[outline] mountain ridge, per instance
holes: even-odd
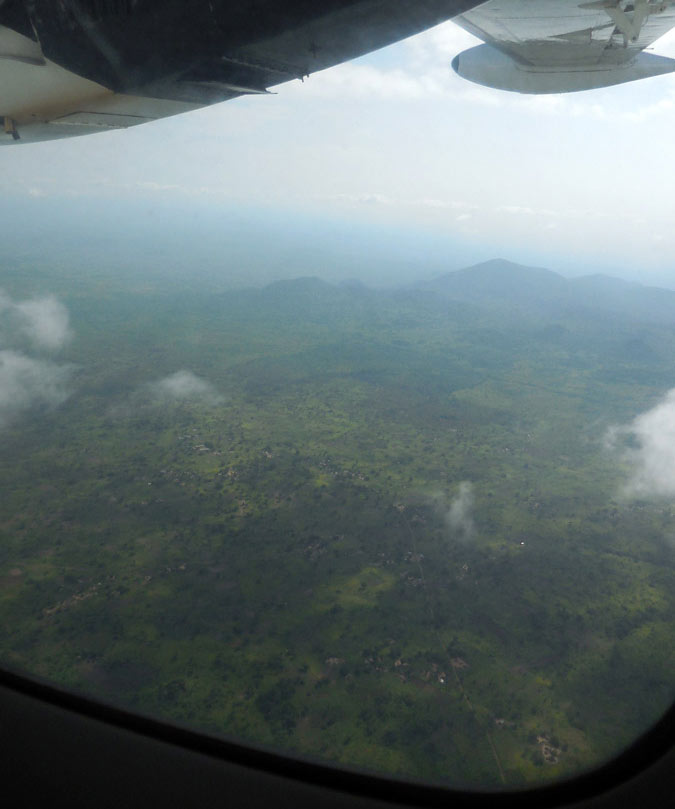
[[[509,308],[541,315],[549,315],[572,311],[593,310],[661,322],[672,322],[675,326],[675,291],[640,284],[600,273],[569,278],[546,268],[522,265],[502,259],[491,260],[447,273],[434,279],[416,284],[414,288],[444,295],[449,299]]]
[[[360,281],[330,282],[318,276],[307,275],[274,281],[263,287],[235,290],[222,294],[231,304],[256,301],[266,307],[276,307],[297,318],[332,318],[335,307],[366,307],[385,297],[394,297],[400,302],[418,296],[426,298],[434,309],[452,307],[496,312],[511,319],[526,318],[551,322],[566,317],[585,316],[620,317],[635,322],[675,325],[675,291],[641,284],[600,273],[569,277],[543,267],[533,267],[498,258],[476,264],[407,286],[384,289],[373,288]]]

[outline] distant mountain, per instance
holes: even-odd
[[[568,279],[548,269],[519,265],[503,259],[494,259],[418,284],[416,289],[434,292],[455,301],[461,301],[524,314],[556,316],[585,312],[598,311],[626,316],[634,320],[675,324],[675,291],[653,288],[600,274]]]
[[[455,300],[464,301],[483,305],[487,304],[506,305],[531,309],[549,308],[552,304],[557,307],[564,303],[568,295],[568,285],[566,279],[554,272],[547,269],[523,266],[501,259],[495,259],[450,273],[433,280],[419,284],[418,288],[442,294]]]
[[[430,281],[421,282],[419,286],[441,290],[481,296],[496,294],[519,294],[524,285],[541,290],[564,289],[567,280],[557,273],[544,268],[523,266],[501,258],[497,258],[451,272]]]
[[[453,323],[479,321],[484,325],[495,320],[504,324],[537,324],[544,338],[560,340],[564,330],[574,323],[601,321],[611,332],[617,319],[631,324],[675,325],[675,291],[648,287],[604,275],[590,275],[571,279],[544,268],[523,266],[501,259],[495,259],[404,288],[390,289],[372,289],[357,281],[333,284],[316,277],[304,277],[274,282],[262,288],[232,290],[217,297],[229,311],[228,318],[257,317],[268,322],[278,319],[328,323],[362,317],[376,317],[393,306],[399,308],[402,317],[427,319],[440,316],[450,317]],[[648,350],[632,344],[626,350],[631,354],[647,356]],[[555,324],[566,323],[556,331]]]

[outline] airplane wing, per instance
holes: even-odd
[[[441,23],[478,4],[467,0],[199,0],[0,0],[0,142],[29,142],[129,126],[248,94],[266,94],[269,88],[356,57]]]
[[[599,0],[583,3],[578,0],[491,0],[457,17],[455,22],[487,43],[464,52],[453,60],[453,67],[463,77],[486,86],[526,93],[564,92],[596,88],[675,71],[675,61],[643,52],[649,45],[675,26],[675,3],[658,0]]]

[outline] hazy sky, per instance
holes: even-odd
[[[404,227],[410,226],[466,245],[472,261],[498,256],[572,273],[601,271],[675,287],[675,136],[675,75],[602,90],[564,96],[526,97],[477,87],[458,78],[449,67],[453,56],[476,40],[450,22],[419,36],[356,61],[277,88],[278,95],[246,98],[125,131],[68,140],[0,149],[0,187],[4,201],[20,196],[35,203],[35,217],[40,217],[40,199],[81,197],[176,200],[177,204],[265,206],[268,211],[280,210]],[[655,51],[675,56],[675,36],[660,40]]]

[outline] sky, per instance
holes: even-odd
[[[675,76],[665,76],[608,89],[568,95],[529,97],[479,87],[457,77],[449,66],[454,55],[478,41],[451,22],[352,62],[276,88],[276,95],[247,97],[125,131],[0,149],[0,207],[18,204],[26,223],[43,225],[52,214],[45,201],[57,202],[61,212],[60,229],[82,224],[82,209],[95,200],[99,211],[121,205],[155,205],[199,219],[206,210],[264,212],[259,238],[264,240],[268,221],[321,221],[322,227],[307,226],[308,241],[334,223],[341,233],[372,228],[385,240],[414,234],[413,245],[428,243],[447,255],[448,270],[497,256],[574,275],[601,272],[675,289],[675,239],[673,189],[675,173]],[[675,56],[675,34],[658,41],[655,52]],[[420,250],[418,274],[425,277],[424,250]]]

